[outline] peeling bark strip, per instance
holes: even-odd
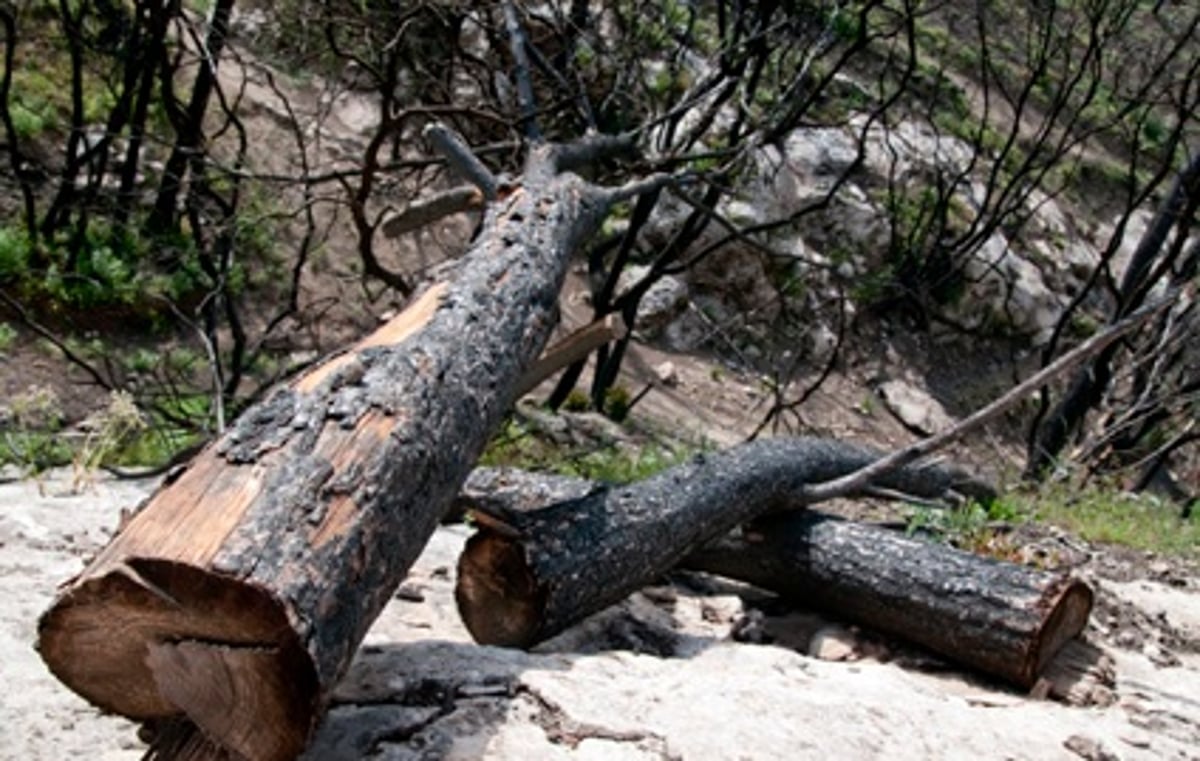
[[[801,500],[807,486],[843,476],[878,459],[877,452],[832,440],[799,438],[760,440],[719,453],[698,455],[690,462],[626,487],[607,488],[568,479],[547,480],[533,496],[521,496],[520,476],[483,474],[472,478],[467,496],[474,497],[482,529],[470,539],[460,560],[456,597],[460,613],[472,636],[480,643],[529,647],[648,584],[705,543],[758,516]],[[936,498],[954,490],[983,496],[987,488],[953,469],[909,466],[880,476],[873,484],[921,497]],[[493,478],[490,490],[479,481]]]
[[[815,512],[800,511],[771,516],[753,524],[739,537],[725,537],[687,557],[682,566],[741,580],[788,596],[803,604],[914,642],[957,662],[1030,689],[1054,655],[1086,626],[1094,595],[1088,585],[1063,573],[1050,573],[985,558],[868,525],[858,524]]]
[[[330,692],[367,630],[406,573],[510,404],[519,380],[541,351],[554,321],[557,298],[570,254],[599,227],[612,202],[667,182],[660,177],[616,189],[599,188],[558,170],[555,147],[534,148],[520,186],[510,188],[487,209],[483,230],[453,281],[434,286],[397,318],[347,352],[333,358],[247,411],[227,434],[203,451],[183,474],[154,494],[78,577],[69,583],[40,621],[38,648],[53,673],[76,692],[106,710],[143,721],[183,715],[233,756],[262,761],[293,758],[302,750]]]

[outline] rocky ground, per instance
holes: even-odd
[[[983,759],[1200,759],[1200,581],[1180,563],[1092,547],[1064,535],[1039,532],[1030,541],[1057,543],[1078,553],[1079,570],[1097,586],[1099,602],[1086,635],[1090,677],[1049,699],[1037,699],[959,671],[924,652],[787,605],[754,590],[703,577],[679,575],[587,621],[531,653],[474,646],[456,617],[452,594],[456,557],[469,529],[455,525],[441,529],[370,634],[309,754],[309,759],[457,759],[478,758],[667,759],[777,759],[801,757]],[[33,648],[37,618],[62,583],[104,542],[121,509],[134,506],[154,483],[97,478],[73,495],[73,473],[59,470],[43,478],[0,484],[0,757],[36,761],[68,758],[137,759],[144,750],[131,723],[101,715],[61,686],[45,669]]]

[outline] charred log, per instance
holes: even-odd
[[[559,171],[554,147],[534,149],[521,184],[510,186],[486,210],[482,232],[453,279],[430,286],[407,310],[356,345],[273,392],[145,503],[80,575],[69,582],[40,622],[38,648],[52,672],[72,689],[104,710],[147,722],[184,718],[231,757],[270,761],[293,758],[302,750],[330,692],[365,633],[416,558],[514,398],[520,381],[539,354],[554,324],[557,299],[569,256],[598,227],[612,203],[644,189],[642,183],[608,190]]]
[[[1066,574],[1044,572],[963,552],[948,546],[912,538],[883,528],[851,522],[817,512],[803,511],[765,517],[736,536],[725,537],[688,556],[682,566],[741,580],[779,593],[802,604],[919,644],[960,663],[1025,688],[1033,686],[1053,656],[1085,627],[1094,597],[1088,585]]]
[[[879,459],[875,451],[835,441],[811,438],[759,440],[720,453],[699,455],[690,462],[630,486],[575,485],[560,480],[545,488],[549,496],[567,497],[543,509],[525,510],[527,500],[504,500],[504,492],[496,492],[479,503],[481,531],[470,540],[460,560],[457,596],[460,613],[473,636],[482,643],[526,647],[551,636],[654,580],[707,542],[760,515],[802,502],[806,487],[844,475]],[[926,498],[937,498],[957,489],[986,497],[987,487],[956,469],[910,466],[880,476],[872,485]]]
[[[796,507],[795,484],[767,483],[789,469],[819,480],[861,464],[864,450],[824,440],[758,442],[733,460],[746,458],[741,475],[732,475],[728,462],[714,457],[699,466],[621,489],[618,495],[588,480],[502,469],[477,469],[468,479],[458,502],[474,511],[481,528],[461,558],[458,594],[460,610],[473,636],[488,644],[531,645],[611,602],[649,582],[669,567],[663,558],[679,555],[680,536],[703,520],[717,526],[733,520],[729,515],[747,515],[781,506]],[[713,540],[682,558],[680,566],[742,580],[795,599],[798,603],[917,643],[962,664],[1027,688],[1035,683],[1053,656],[1084,627],[1092,604],[1091,589],[1065,574],[1048,573],[980,557],[873,526],[858,524],[802,509],[767,514],[745,528]],[[900,470],[885,486],[911,496],[935,499],[956,486],[984,498],[987,487],[945,469]],[[725,502],[707,503],[688,485],[717,479],[752,485],[744,491],[729,487]],[[607,542],[596,526],[615,526],[625,540]],[[776,458],[755,465],[754,458],[777,448]]]

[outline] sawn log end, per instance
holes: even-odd
[[[546,596],[530,569],[520,542],[484,527],[468,541],[460,558],[455,596],[461,618],[474,639],[481,644],[522,648],[529,647],[537,641]]]
[[[293,758],[301,751],[317,718],[317,676],[310,658],[297,639],[281,604],[264,591],[243,582],[181,563],[131,558],[100,576],[87,578],[66,589],[39,621],[38,650],[50,670],[67,686],[102,709],[143,721],[185,716],[223,746],[245,757],[265,760]]]

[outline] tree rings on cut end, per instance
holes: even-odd
[[[175,562],[130,558],[99,576],[76,583],[40,620],[38,650],[52,672],[73,690],[101,708],[139,721],[185,716],[213,740],[241,756],[263,760],[293,758],[302,750],[317,717],[317,677],[310,658],[301,646],[281,604],[265,591],[236,579]],[[262,723],[263,716],[271,719],[269,731]]]
[[[456,599],[459,612],[471,636],[481,644],[522,648],[535,644],[545,606],[545,596],[529,566],[520,542],[484,528],[468,541],[459,561]]]

